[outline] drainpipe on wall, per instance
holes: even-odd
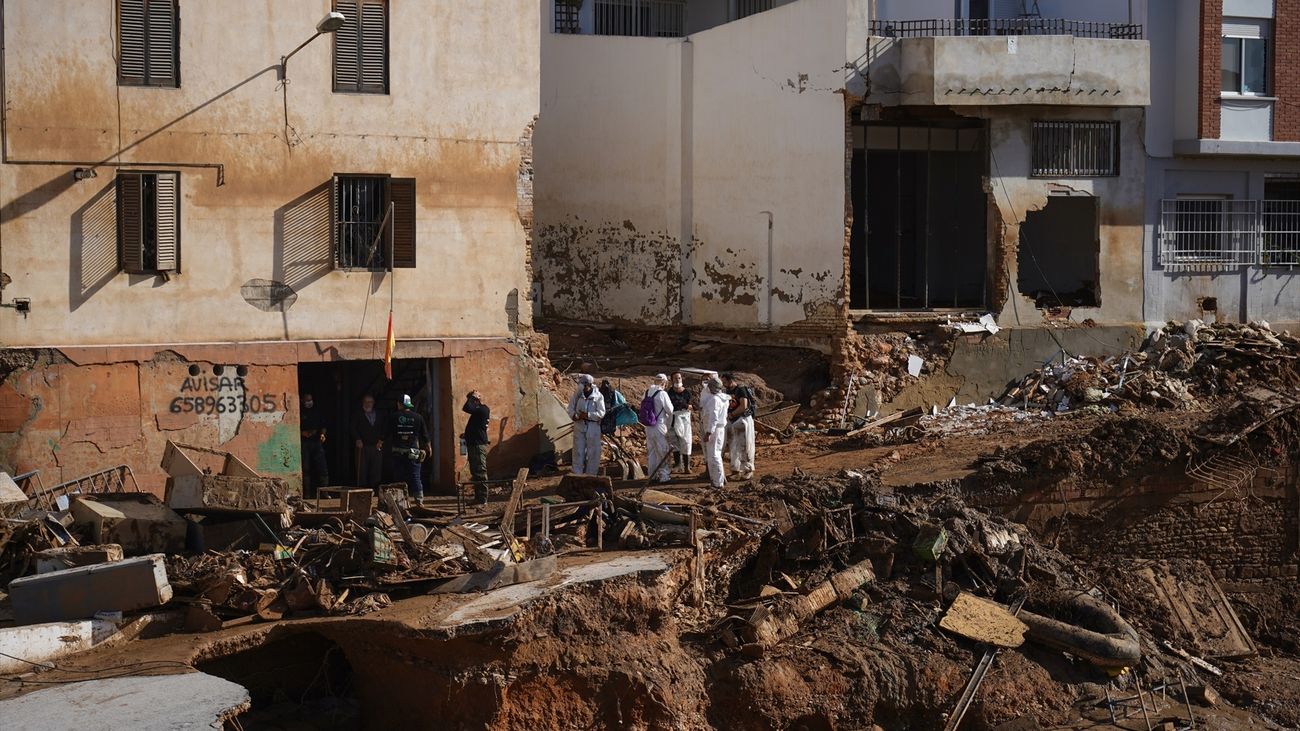
[[[760,211],[761,215],[767,215],[767,262],[766,285],[765,323],[768,330],[774,327],[773,305],[774,257],[774,214],[770,211]]]

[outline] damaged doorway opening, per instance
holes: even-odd
[[[451,430],[444,428],[450,415],[450,360],[445,359],[395,359],[392,364],[393,380],[389,381],[385,376],[382,362],[377,360],[316,362],[300,363],[298,369],[300,394],[312,393],[327,431],[325,450],[330,486],[358,486],[358,463],[352,426],[361,415],[362,398],[368,394],[375,398],[378,423],[387,426],[395,413],[403,393],[411,396],[417,411],[426,419],[433,455],[423,463],[423,479],[427,495],[432,486],[454,482],[454,453],[446,438]],[[396,481],[392,455],[385,450],[380,484]]]
[[[1034,300],[1039,309],[1062,307],[1096,307],[1100,305],[1099,288],[1099,202],[1097,198],[1085,195],[1050,195],[1044,208],[1028,212],[1020,228],[1018,256],[1018,290],[1024,296]]]
[[[984,121],[955,118],[938,120],[879,121],[854,122],[851,192],[854,224],[850,236],[850,307],[862,310],[914,310],[984,308],[986,302],[987,230],[987,197],[982,186],[986,168]]]

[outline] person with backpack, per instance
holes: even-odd
[[[591,375],[583,374],[578,377],[578,387],[569,401],[568,415],[574,420],[573,441],[573,474],[582,475],[598,475],[600,469],[602,444],[601,421],[607,411],[602,393],[594,387],[594,379]]]
[[[671,476],[668,457],[670,452],[669,433],[673,411],[673,406],[666,390],[669,380],[667,375],[662,373],[655,376],[655,381],[647,390],[642,400],[638,417],[645,428],[647,436],[647,455],[648,465],[647,472],[651,477],[653,482],[662,483],[670,482]]]
[[[716,377],[712,377],[701,391],[700,397],[702,428],[702,442],[711,486],[719,489],[725,486],[725,474],[722,457],[730,398],[725,391],[722,382]]]
[[[754,416],[756,412],[756,401],[753,390],[747,385],[740,383],[732,373],[723,373],[722,380],[731,399],[728,416],[727,439],[730,445],[730,458],[733,476],[745,480],[753,479],[755,449],[755,435]]]

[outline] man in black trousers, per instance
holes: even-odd
[[[486,506],[488,494],[487,487],[488,473],[487,469],[488,437],[488,426],[490,419],[490,409],[483,401],[480,393],[476,390],[470,392],[462,409],[469,417],[463,436],[466,445],[469,464],[474,485],[476,503]]]

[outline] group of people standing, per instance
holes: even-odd
[[[357,486],[375,488],[381,483],[386,461],[394,481],[406,482],[412,498],[423,500],[422,465],[431,452],[428,428],[409,395],[402,395],[391,418],[384,418],[377,412],[375,398],[368,394],[361,399],[361,407],[347,425],[348,436],[354,444]],[[332,436],[325,420],[311,393],[303,393],[301,399],[300,426],[305,495],[314,495],[319,488],[331,485],[326,448]]]
[[[603,435],[611,434],[617,426],[638,422],[645,427],[647,446],[647,472],[654,482],[668,482],[674,469],[691,475],[692,465],[694,413],[698,405],[701,421],[701,439],[711,485],[720,488],[726,484],[722,455],[724,444],[730,444],[731,476],[740,479],[753,478],[755,445],[754,419],[756,402],[753,390],[728,373],[708,378],[697,396],[686,387],[684,375],[679,372],[670,377],[659,373],[643,396],[634,421],[619,419],[631,409],[606,379],[598,389],[591,374],[578,376],[578,386],[570,400],[568,412],[574,423],[573,473],[596,475],[600,470]]]

